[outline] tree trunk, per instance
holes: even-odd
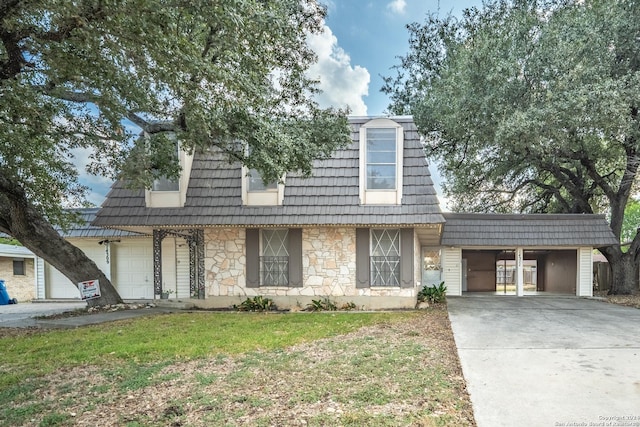
[[[99,298],[87,300],[88,306],[98,306],[123,302],[117,291],[96,264],[79,249],[63,239],[40,212],[27,201],[23,189],[15,185],[10,193],[5,192],[7,187],[3,186],[3,190],[0,194],[0,230],[12,236],[27,248],[57,269],[77,286],[79,282],[99,279],[101,294]],[[2,184],[7,184],[9,180],[4,179]]]
[[[636,263],[632,252],[630,251],[625,253],[621,251],[619,247],[609,247],[601,250],[607,259],[612,272],[612,280],[609,292],[610,295],[628,295],[638,291],[638,281]]]

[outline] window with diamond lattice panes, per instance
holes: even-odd
[[[260,258],[260,268],[261,286],[288,286],[289,282],[289,274],[288,229],[277,229],[275,230],[262,230],[261,235],[261,242],[262,254]]]
[[[400,286],[400,230],[396,229],[373,229],[371,233],[371,286],[388,286],[393,287]]]

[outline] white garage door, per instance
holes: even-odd
[[[80,299],[80,292],[74,284],[56,269],[47,263],[45,263],[45,274],[47,289],[47,298],[54,299],[64,299],[71,298]],[[105,247],[98,244],[97,241],[77,241],[71,242],[85,253],[88,257],[92,259],[103,272],[108,276],[108,266],[106,263]]]
[[[80,292],[63,274],[47,263],[45,265],[45,275],[47,287],[47,298],[54,299],[62,299],[73,298],[80,299]]]
[[[153,256],[152,239],[130,239],[112,245],[112,251],[115,255],[113,270],[114,274],[112,281],[114,285],[123,299],[153,299],[154,295],[153,284]]]

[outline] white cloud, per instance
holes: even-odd
[[[394,0],[387,4],[387,9],[391,10],[393,13],[400,14],[404,14],[406,6],[406,1],[404,0]]]
[[[370,80],[370,75],[366,68],[357,65],[353,66],[350,57],[338,44],[338,40],[329,27],[325,25],[323,33],[309,35],[308,43],[318,56],[318,62],[310,67],[308,75],[312,78],[320,80],[319,88],[323,91],[315,97],[322,108],[332,107],[349,107],[351,115],[367,115],[367,108],[362,96],[368,95],[368,87]]]

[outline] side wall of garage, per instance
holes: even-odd
[[[462,250],[462,257],[466,260],[467,292],[495,292],[496,288],[496,256],[495,251],[474,251]]]
[[[549,293],[576,294],[577,272],[577,259],[576,250],[559,250],[555,251],[550,251],[545,258],[545,275],[544,280],[545,286],[544,291]]]

